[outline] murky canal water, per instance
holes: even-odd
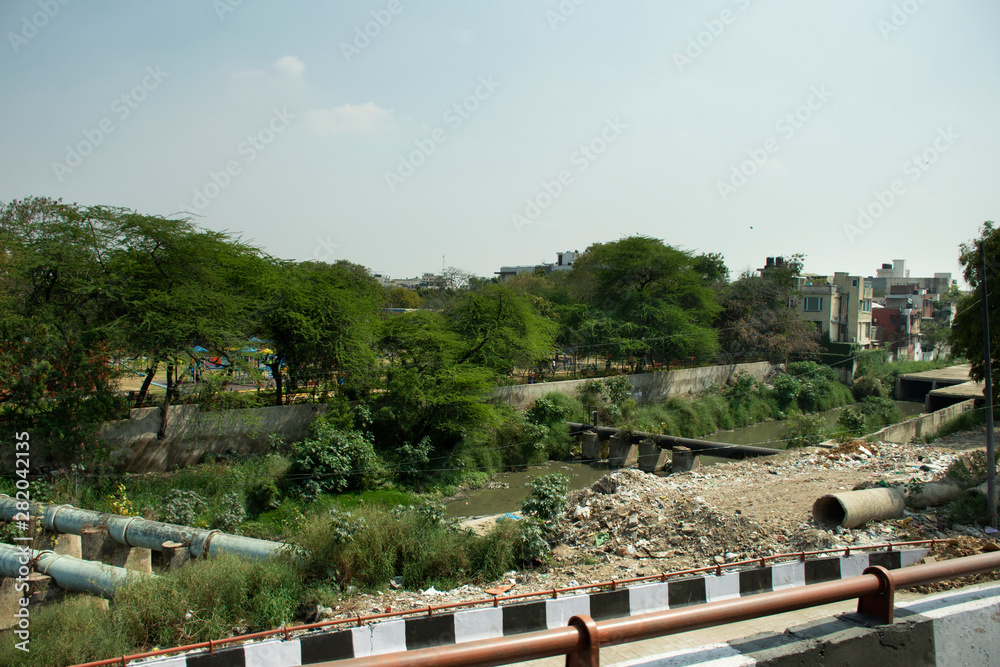
[[[535,477],[560,472],[570,478],[570,490],[580,489],[591,485],[609,471],[607,465],[573,462],[550,462],[522,471],[498,474],[489,487],[470,492],[467,497],[453,501],[446,506],[446,513],[453,517],[477,516],[516,511],[519,505],[527,497],[529,490],[524,485]],[[732,430],[717,431],[700,439],[723,443],[749,445],[785,449],[785,443],[780,440],[786,427],[786,422],[774,420]],[[919,414],[923,407],[922,403],[895,401],[905,419]],[[827,421],[828,427],[835,427],[841,408],[820,413]],[[715,457],[701,456],[701,466],[728,460]]]

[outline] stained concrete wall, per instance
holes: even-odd
[[[899,423],[888,426],[874,433],[873,437],[880,441],[895,443],[905,443],[914,438],[928,437],[935,435],[944,423],[974,408],[974,400],[967,400],[930,413],[909,419]]]
[[[308,427],[315,417],[327,408],[323,405],[295,405],[236,410],[203,412],[198,405],[177,405],[169,408],[168,425],[164,440],[157,439],[162,413],[159,407],[132,409],[128,419],[108,422],[98,431],[98,437],[112,448],[111,462],[121,469],[130,472],[166,471],[197,463],[207,454],[218,455],[231,452],[242,455],[267,453],[268,439],[272,433],[280,434],[287,441],[301,440],[308,435]],[[51,452],[44,441],[35,438],[31,441],[32,467],[61,467],[66,465],[57,452]],[[5,448],[6,459],[12,458],[12,448]],[[13,470],[13,461],[0,461],[0,465],[8,465]]]
[[[625,375],[633,387],[633,397],[640,402],[657,401],[673,396],[706,391],[710,387],[727,383],[738,372],[746,372],[761,381],[775,369],[780,367],[767,362],[754,363],[726,365],[629,375]],[[573,396],[577,395],[581,386],[591,380],[569,380],[565,381],[499,387],[491,401],[506,403],[516,408],[529,408],[536,399],[550,392],[557,392]]]
[[[203,412],[198,405],[182,405],[169,408],[168,424],[164,440],[156,439],[161,419],[161,408],[145,408],[131,411],[129,419],[105,424],[98,437],[113,447],[112,461],[126,471],[164,471],[196,463],[209,453],[218,455],[229,451],[242,455],[265,453],[268,449],[268,439],[271,434],[280,434],[287,441],[300,440],[307,436],[309,423],[326,408],[321,405],[297,405],[211,412]]]

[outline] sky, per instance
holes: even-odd
[[[807,273],[874,275],[882,263],[904,258],[913,276],[960,272],[958,244],[975,238],[983,221],[997,219],[1000,86],[1000,4],[992,0],[842,0],[836,3],[795,0],[504,0],[461,2],[394,0],[347,2],[236,0],[3,0],[0,4],[0,202],[38,195],[86,205],[116,205],[155,215],[189,217],[205,228],[229,232],[283,259],[357,262],[380,274],[403,278],[452,266],[485,277],[505,266],[555,261],[557,253],[640,233],[696,253],[721,253],[733,274],[762,266],[767,256],[804,253]]]

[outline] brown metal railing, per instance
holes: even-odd
[[[222,639],[79,664],[73,667],[103,667],[113,665],[127,666],[130,661],[207,648],[211,652],[226,645],[281,635],[286,639],[293,633],[337,626],[355,624],[359,627],[368,622],[405,616],[424,615],[431,617],[437,612],[484,605],[499,607],[501,602],[518,601],[538,597],[557,599],[559,595],[586,590],[603,589],[615,590],[622,585],[649,582],[664,582],[671,578],[713,573],[720,576],[724,570],[755,565],[765,567],[768,562],[793,559],[805,561],[806,557],[834,554],[850,555],[871,550],[892,550],[910,546],[930,546],[951,541],[948,539],[933,539],[860,546],[780,554],[718,565],[609,581],[509,595],[493,595],[489,598],[439,605],[346,618],[281,628]]]
[[[881,567],[869,567],[859,576],[742,598],[708,603],[695,606],[597,622],[585,615],[574,616],[567,627],[479,641],[323,663],[331,667],[487,667],[562,655],[567,655],[567,667],[599,667],[599,648],[658,637],[857,598],[859,611],[888,623],[893,621],[895,590],[1000,569],[1000,551],[889,571]]]

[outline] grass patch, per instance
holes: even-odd
[[[55,605],[44,607],[32,613],[30,653],[25,653],[14,648],[14,639],[7,637],[0,643],[0,664],[52,666],[99,660],[114,656],[220,638],[278,627],[292,620],[301,598],[301,575],[292,564],[280,561],[244,561],[231,556],[221,556],[209,560],[193,562],[180,569],[160,576],[136,580],[120,588],[107,611],[98,606],[99,601],[89,596],[77,596]]]
[[[981,410],[970,410],[959,415],[943,423],[938,430],[936,434],[925,438],[925,442],[930,443],[937,439],[945,437],[953,434],[959,432],[973,429],[985,423],[985,411]]]
[[[783,419],[790,414],[819,412],[850,404],[854,400],[850,388],[836,380],[836,373],[828,367],[810,362],[797,362],[789,365],[789,373],[777,377],[773,387],[765,386],[746,374],[739,374],[730,385],[719,390],[694,397],[673,397],[662,403],[640,405],[628,420],[619,425],[633,430],[695,438],[703,436],[720,429],[731,429],[759,423],[774,418]]]
[[[388,509],[375,505],[364,505],[349,513],[340,511],[315,515],[299,530],[293,541],[302,552],[301,567],[308,585],[344,586],[352,585],[367,589],[379,588],[395,577],[402,576],[405,587],[413,589],[430,587],[446,589],[474,580],[489,581],[520,563],[520,526],[513,522],[501,522],[484,538],[455,528],[443,519],[443,513],[426,507]]]

